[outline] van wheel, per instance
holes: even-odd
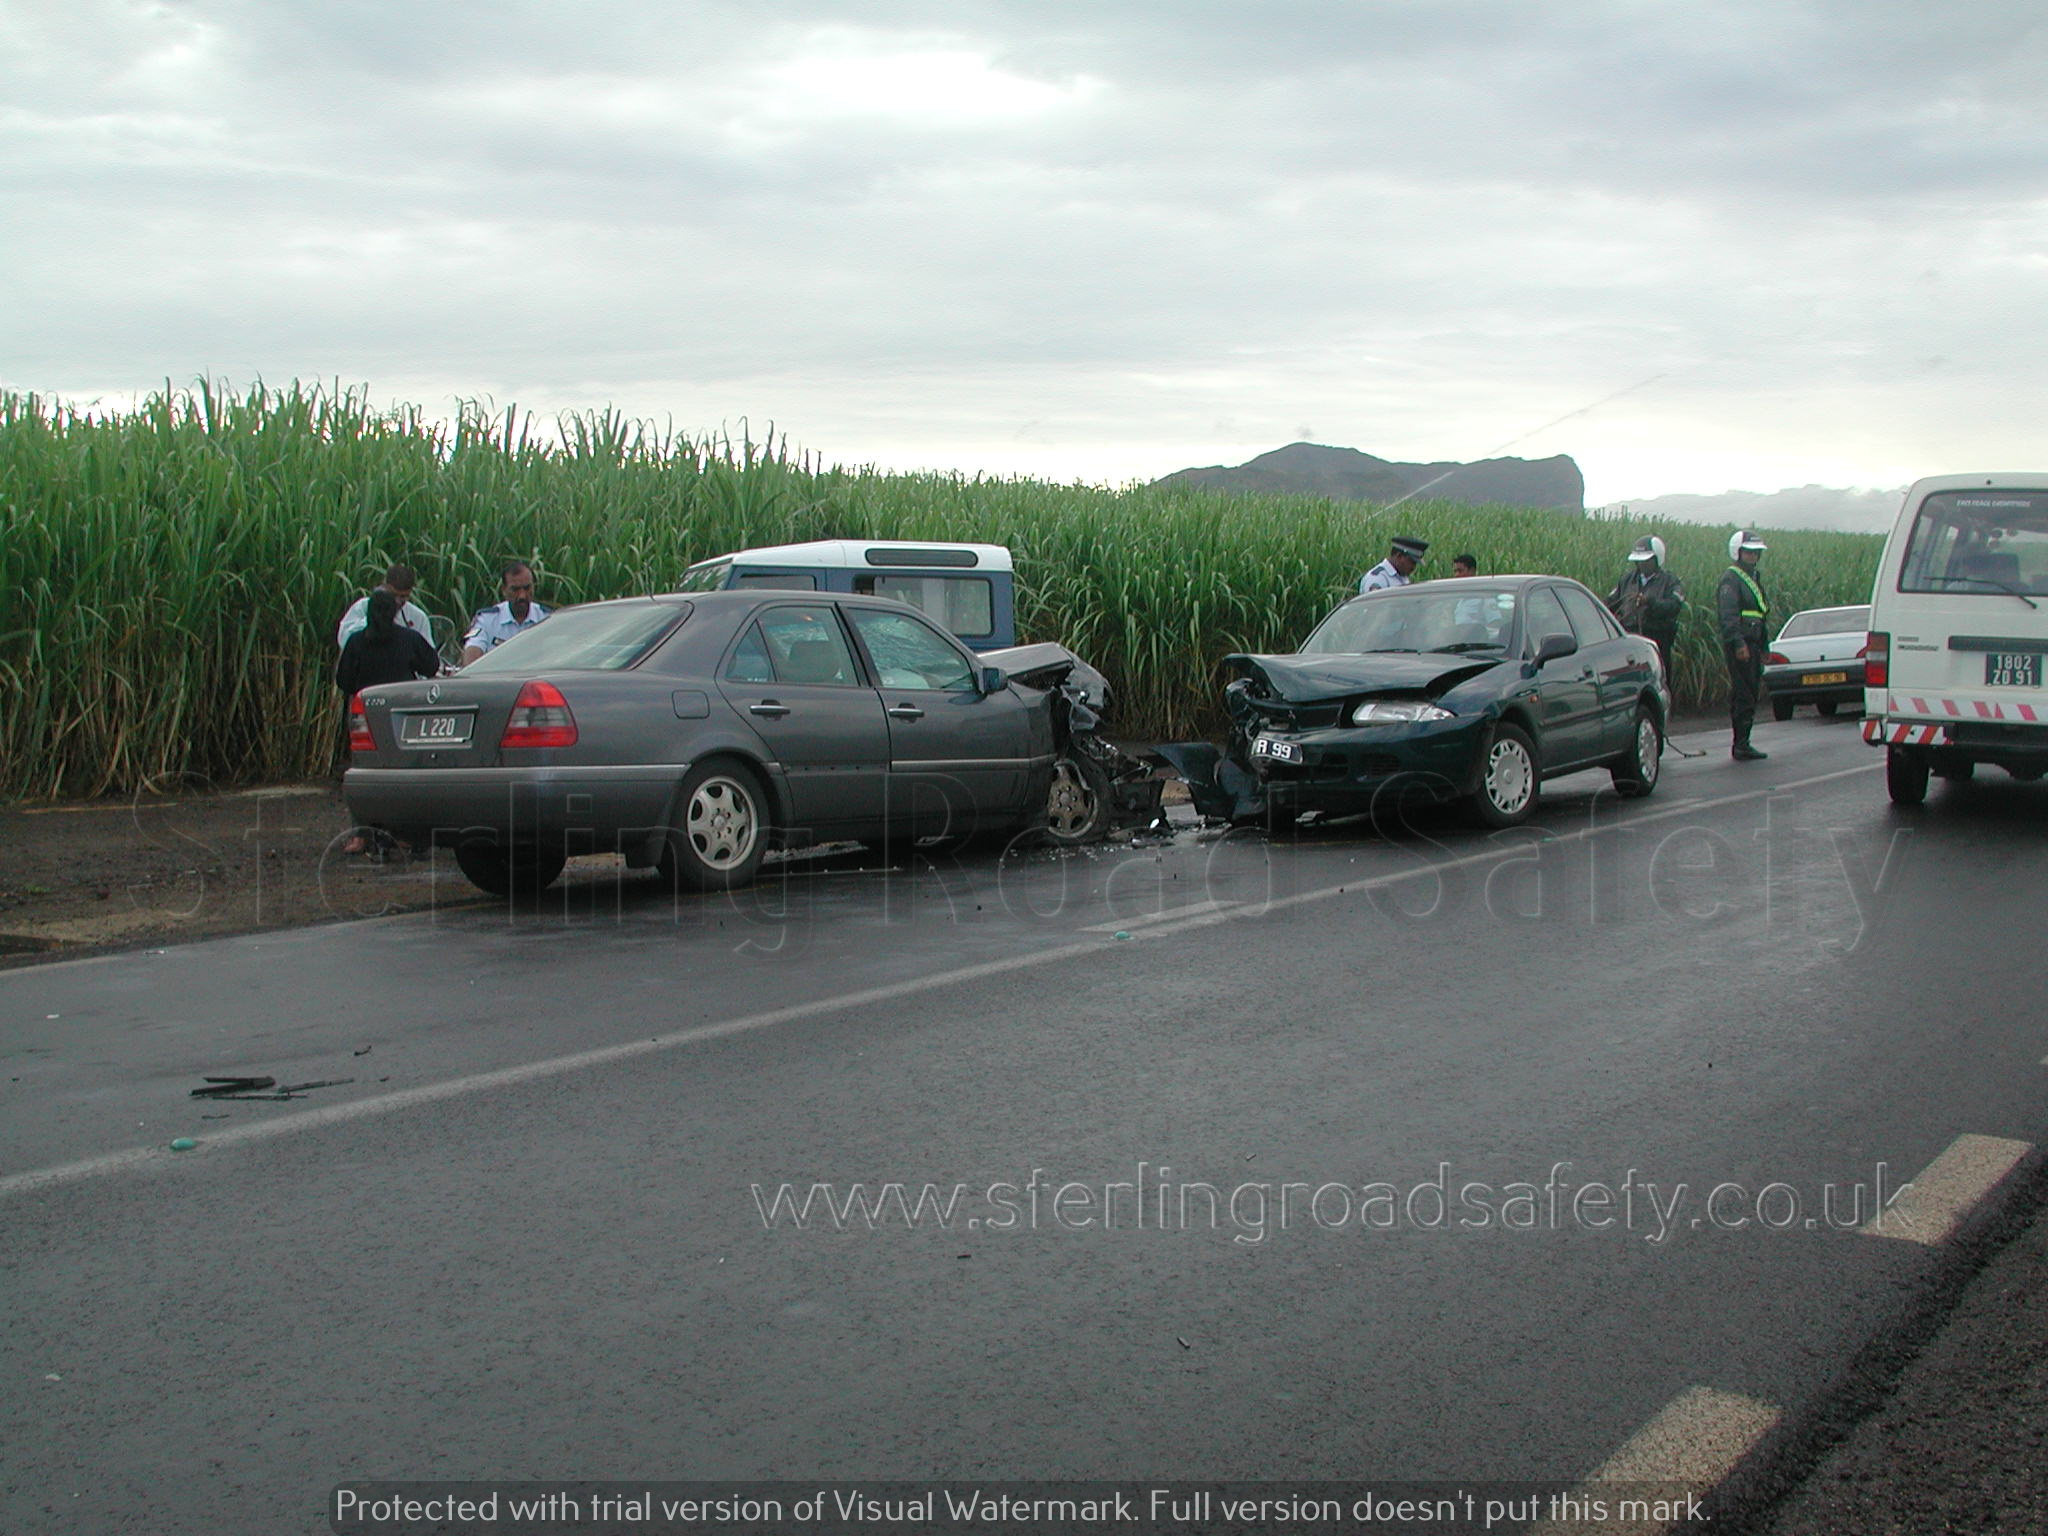
[[[657,866],[660,876],[679,890],[704,891],[738,888],[753,881],[766,851],[768,838],[767,794],[753,772],[731,761],[713,761],[699,766],[686,778],[678,796],[679,824],[669,827]]]
[[[1887,747],[1886,779],[1889,796],[1893,803],[1904,806],[1918,806],[1924,802],[1929,784],[1930,764],[1926,753],[1895,745]]]
[[[491,840],[473,839],[458,844],[454,850],[456,862],[465,878],[489,895],[520,900],[535,899],[559,877],[567,861],[564,849],[521,845],[509,849]]]
[[[1773,699],[1772,704],[1772,710],[1774,719],[1779,722],[1789,721],[1793,716],[1795,709],[1795,701],[1788,699]]]

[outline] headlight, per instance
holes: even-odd
[[[1367,701],[1356,707],[1351,716],[1351,724],[1363,724],[1431,721],[1452,718],[1454,713],[1429,703],[1414,701]]]

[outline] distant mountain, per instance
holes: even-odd
[[[1790,529],[1818,529],[1863,532],[1888,532],[1903,500],[1904,488],[1883,490],[1841,489],[1809,485],[1768,492],[1727,491],[1716,495],[1674,494],[1628,502],[1621,507],[1633,518]]]
[[[1354,449],[1297,442],[1253,458],[1242,465],[1182,469],[1153,482],[1161,486],[1185,485],[1222,492],[1307,495],[1384,504],[1410,496],[1459,502],[1549,508],[1582,515],[1584,508],[1584,479],[1576,463],[1566,454],[1532,462],[1512,457],[1461,464],[1449,462],[1421,464],[1386,461]]]

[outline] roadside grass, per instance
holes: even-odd
[[[454,424],[431,422],[417,406],[378,412],[361,391],[295,384],[236,393],[208,382],[159,392],[131,411],[80,408],[31,394],[0,393],[0,747],[0,796],[94,796],[194,773],[225,784],[323,774],[336,751],[339,698],[331,683],[335,618],[395,560],[416,567],[423,606],[457,625],[495,597],[495,570],[510,555],[532,560],[551,605],[672,588],[692,561],[738,548],[827,537],[953,540],[1008,544],[1017,557],[1021,638],[1063,640],[1111,677],[1119,736],[1170,740],[1215,729],[1217,661],[1231,651],[1289,651],[1401,532],[1431,540],[1430,576],[1468,548],[1488,572],[1551,571],[1606,591],[1638,534],[1660,533],[1692,597],[1676,655],[1676,694],[1689,706],[1713,701],[1724,683],[1710,615],[1727,529],[1415,500],[1393,510],[1307,497],[1234,497],[1186,489],[1125,489],[822,465],[774,438],[692,437],[607,410],[564,418],[547,430],[517,410],[465,405]],[[1774,533],[1766,567],[1776,613],[1865,600],[1883,541],[1872,534]]]

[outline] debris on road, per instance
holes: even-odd
[[[202,1079],[206,1086],[191,1090],[190,1096],[201,1098],[215,1098],[226,1097],[249,1091],[269,1088],[275,1085],[276,1079],[270,1076],[207,1076]]]
[[[197,1142],[193,1138],[185,1137],[180,1137],[172,1140],[169,1144],[170,1150],[177,1152],[188,1151],[196,1148]]]

